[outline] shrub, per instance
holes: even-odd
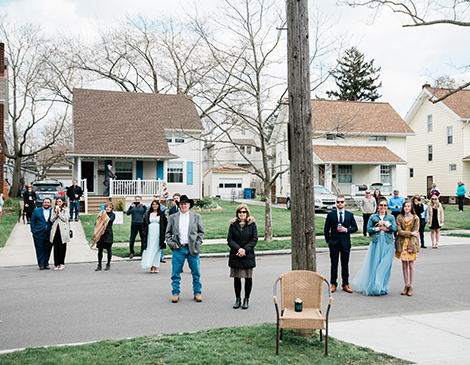
[[[198,200],[195,202],[195,206],[199,209],[213,209],[217,208],[218,205],[217,204],[212,198],[206,198]]]
[[[122,199],[121,198],[118,202],[116,210],[119,211],[124,211],[125,209],[125,205]]]

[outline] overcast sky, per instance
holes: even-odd
[[[361,52],[365,54],[366,60],[375,59],[375,67],[381,67],[381,79],[383,86],[379,91],[383,96],[377,101],[388,102],[403,117],[410,108],[425,82],[432,83],[434,78],[444,75],[458,75],[459,71],[454,67],[470,65],[469,28],[444,25],[429,27],[403,28],[402,24],[407,20],[386,10],[371,26],[369,19],[370,12],[366,9],[334,6],[334,0],[310,1],[309,6],[316,6],[336,21],[335,31],[347,31],[352,45],[356,45]],[[176,14],[196,3],[207,12],[213,9],[221,0],[110,0],[0,0],[1,11],[6,11],[12,19],[40,24],[44,30],[52,32],[58,30],[75,33],[87,34],[91,21],[98,19],[104,23],[123,18],[127,15],[144,14],[149,18],[161,16],[162,12]],[[331,84],[327,89],[334,88]]]

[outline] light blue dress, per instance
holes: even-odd
[[[380,295],[387,294],[389,290],[390,277],[395,248],[392,242],[387,243],[384,231],[380,231],[377,242],[372,241],[369,246],[361,268],[359,272],[353,280],[352,283],[356,288],[357,291],[362,293],[365,295]]]
[[[150,222],[148,228],[148,232],[147,249],[143,251],[141,259],[141,268],[146,269],[153,267],[159,267],[160,263],[160,257],[162,249],[160,247],[160,229],[159,216],[155,214],[150,214]]]

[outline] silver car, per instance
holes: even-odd
[[[330,210],[335,209],[336,203],[336,196],[326,188],[320,185],[316,185],[314,188],[315,200],[315,210]],[[287,209],[291,209],[291,202],[290,197],[287,197],[286,204]]]
[[[49,197],[52,201],[59,197],[65,198],[65,193],[63,185],[60,181],[51,179],[52,180],[46,180],[36,181],[32,182],[33,190],[36,194],[37,198],[36,202],[37,206],[41,206],[44,199]]]

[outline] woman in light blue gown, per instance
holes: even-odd
[[[161,252],[165,247],[165,233],[167,225],[167,220],[166,215],[161,208],[159,202],[153,201],[149,210],[144,214],[143,225],[142,250],[141,267],[145,269],[150,268],[150,273],[158,273],[161,257],[160,258]]]
[[[358,292],[368,295],[383,295],[388,293],[391,270],[395,249],[393,232],[397,231],[395,219],[392,215],[387,214],[387,199],[380,199],[378,206],[378,212],[371,217],[368,223],[367,230],[371,235],[372,240],[370,244],[363,262],[361,269],[352,282]]]

